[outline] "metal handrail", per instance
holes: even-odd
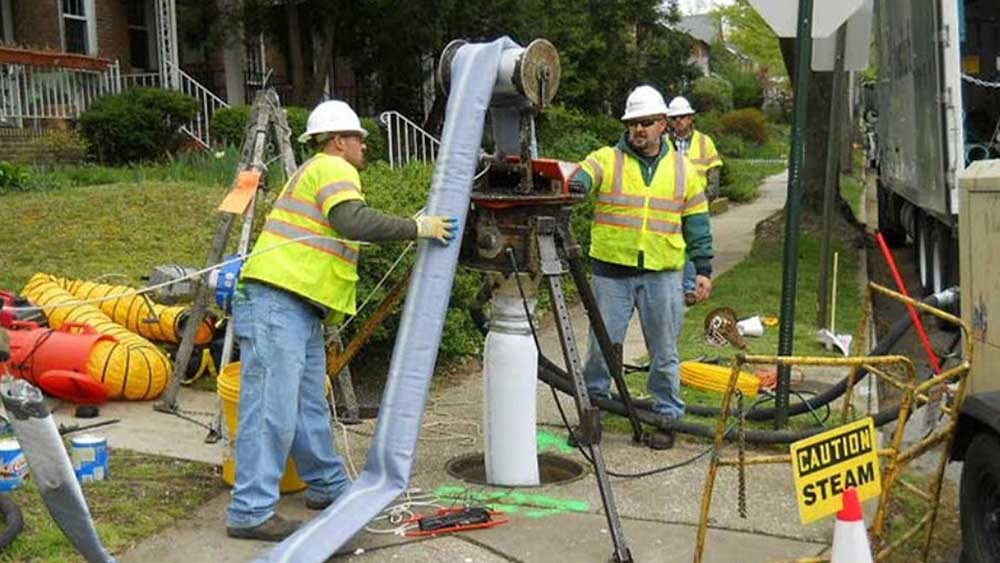
[[[390,110],[383,112],[379,115],[379,121],[386,127],[387,135],[387,144],[389,163],[391,168],[404,165],[412,161],[417,160],[427,163],[435,163],[440,145],[440,140],[397,111]]]
[[[218,109],[231,107],[223,100],[181,69],[169,63],[168,64],[179,79],[178,90],[183,93],[195,99],[199,107],[199,111],[189,123],[181,129],[205,148],[211,148],[211,140],[210,119]]]

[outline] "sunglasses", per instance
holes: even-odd
[[[646,119],[640,120],[630,121],[625,124],[629,128],[640,126],[644,128],[651,127],[659,121],[658,119]]]

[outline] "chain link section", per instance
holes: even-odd
[[[744,397],[742,392],[737,391],[738,429],[738,511],[739,515],[743,520],[748,518],[747,504],[745,464],[746,452],[746,443]]]
[[[961,76],[964,81],[983,87],[987,88],[1000,89],[1000,82],[991,82],[979,79],[963,73]]]

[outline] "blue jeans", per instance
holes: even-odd
[[[651,358],[647,388],[654,401],[654,412],[668,417],[679,418],[684,414],[684,405],[680,395],[680,376],[677,343],[684,319],[685,309],[681,289],[682,271],[661,271],[626,277],[606,277],[593,275],[592,283],[597,303],[612,342],[623,343],[633,311],[638,308],[645,343]],[[609,371],[593,331],[591,329],[589,355],[583,371],[589,393],[605,396],[610,394],[611,379]]]
[[[234,333],[238,339],[241,353],[241,364],[238,430],[236,441],[236,480],[227,514],[229,527],[253,527],[272,517],[279,498],[279,486],[289,454],[294,458],[299,475],[307,484],[307,498],[318,501],[337,498],[350,484],[334,445],[329,408],[325,398],[326,366],[322,322],[317,308],[292,294],[266,285],[247,282],[236,293],[233,303]]]
[[[684,294],[696,293],[696,271],[692,260],[688,260],[685,264],[683,272],[683,279],[682,286]]]

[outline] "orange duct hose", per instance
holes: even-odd
[[[51,326],[58,329],[68,322],[90,325],[99,332],[114,337],[117,342],[98,342],[92,350],[87,363],[87,372],[105,385],[110,399],[145,400],[156,398],[168,384],[172,371],[171,362],[163,352],[149,341],[114,322],[99,308],[90,304],[75,304],[82,300],[62,288],[55,277],[47,274],[39,273],[32,277],[21,293],[32,302],[43,309]]]

